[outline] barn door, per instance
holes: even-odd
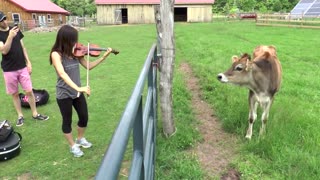
[[[123,8],[122,10],[121,8],[122,22],[123,24],[127,24],[128,22],[128,12],[127,8]]]
[[[46,26],[46,17],[44,16],[40,16],[42,15],[38,16],[39,24],[40,27],[42,27]]]
[[[115,24],[122,24],[122,13],[121,9],[116,9],[115,12]]]

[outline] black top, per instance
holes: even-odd
[[[14,71],[22,69],[26,67],[26,63],[22,47],[20,41],[24,36],[21,31],[18,31],[17,35],[13,38],[11,47],[9,52],[5,55],[2,54],[2,55],[1,67],[5,73],[6,72]],[[9,35],[9,31],[13,28],[11,26],[8,31],[0,31],[0,42],[1,40],[4,44],[5,43]]]

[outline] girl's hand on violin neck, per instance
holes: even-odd
[[[111,53],[113,49],[111,48],[107,48],[109,49],[105,52],[109,54]]]
[[[104,59],[112,52],[112,48],[108,48],[108,50],[103,54],[102,58]]]
[[[83,86],[85,87],[80,87],[78,91],[78,92],[82,92],[88,94],[86,95],[90,95],[91,91],[89,86]]]

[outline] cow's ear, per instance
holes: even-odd
[[[249,58],[248,60],[247,58],[246,63],[246,69],[244,70],[248,71],[252,69],[252,63]]]
[[[248,54],[247,60],[251,61],[251,56]]]
[[[277,56],[276,47],[272,45],[271,44],[268,48],[272,50],[272,52],[271,50],[272,54]]]
[[[276,47],[274,45],[270,45],[269,47],[270,49],[274,49],[276,52]]]
[[[234,55],[233,57],[232,55],[232,63],[237,62],[239,60],[238,56]]]

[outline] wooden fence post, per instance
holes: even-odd
[[[174,0],[160,0],[160,7],[155,5],[155,18],[158,36],[158,38],[160,45],[161,57],[159,57],[160,67],[159,65],[160,75],[159,87],[160,103],[161,112],[162,116],[163,132],[166,137],[170,137],[175,133],[176,129],[174,124],[173,115],[173,105],[172,86],[174,65],[175,55],[175,50],[174,27],[174,16],[173,12],[174,6]]]

